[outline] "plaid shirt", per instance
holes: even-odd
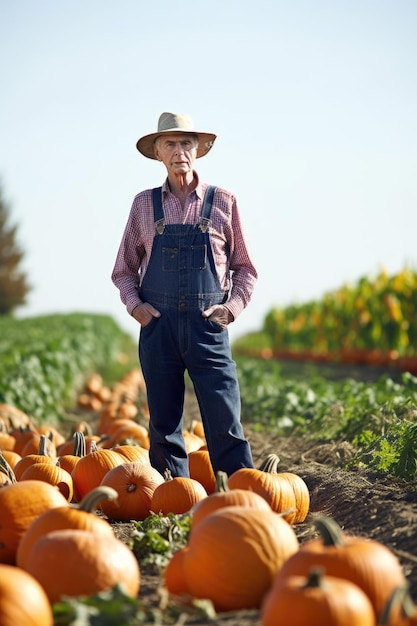
[[[257,279],[257,273],[253,264],[241,221],[236,199],[228,190],[216,188],[211,215],[209,230],[214,259],[221,288],[230,294],[226,305],[236,319],[249,302]],[[141,283],[145,274],[151,253],[155,232],[152,198],[152,190],[148,189],[139,193],[134,199],[118,252],[111,279],[120,292],[120,297],[130,315],[141,302],[138,295],[138,287]],[[166,224],[196,224],[201,213],[202,201],[208,185],[199,181],[196,172],[197,187],[187,198],[183,209],[179,200],[170,191],[167,180],[163,183],[163,205]]]

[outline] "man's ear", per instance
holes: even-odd
[[[161,161],[161,157],[159,156],[159,152],[157,147],[155,143],[153,147],[153,148],[155,156],[157,160]]]

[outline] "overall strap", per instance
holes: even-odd
[[[204,197],[203,204],[199,221],[199,227],[202,232],[206,232],[209,225],[212,206],[214,195],[216,188],[215,186],[208,186]]]
[[[155,228],[159,234],[162,234],[165,224],[162,202],[162,187],[152,189],[152,195],[154,218]]]
[[[162,203],[162,187],[152,188],[152,195],[154,218],[155,227],[158,234],[162,234],[165,227],[165,221]],[[216,188],[215,186],[208,186],[204,198],[199,221],[199,227],[202,232],[206,232],[209,225],[212,206],[214,195]]]

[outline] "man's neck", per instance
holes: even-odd
[[[168,177],[168,181],[171,192],[182,201],[196,188],[197,184],[197,178],[194,173],[195,172],[191,172],[183,176]]]

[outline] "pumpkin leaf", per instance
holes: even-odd
[[[173,554],[178,550],[186,545],[190,531],[191,521],[189,513],[177,515],[171,513],[165,516],[161,514],[152,513],[145,520],[137,522],[131,540],[131,547],[142,567],[148,567],[157,571],[161,571],[166,565]]]
[[[121,586],[116,586],[108,591],[84,598],[71,598],[63,600],[53,605],[54,626],[121,626],[138,626],[142,624],[156,624],[160,622],[154,611],[144,608],[140,601],[125,594]]]

